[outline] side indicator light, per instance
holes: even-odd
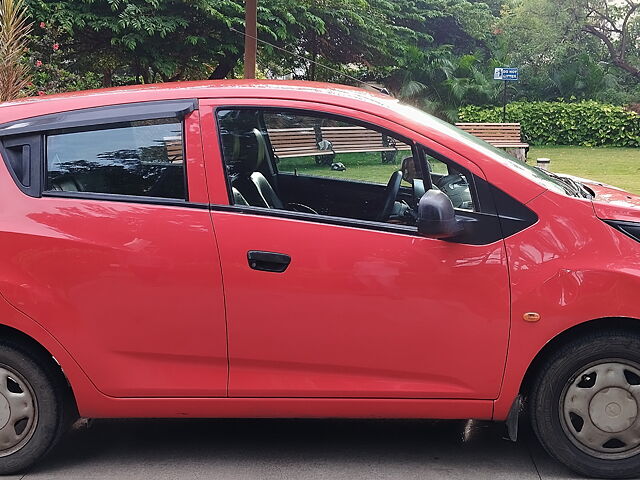
[[[539,313],[533,312],[528,312],[523,315],[523,317],[524,321],[529,322],[537,322],[539,321],[541,317]]]

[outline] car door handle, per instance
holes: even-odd
[[[285,272],[291,261],[291,257],[285,254],[272,252],[251,250],[247,252],[247,257],[250,268],[257,270],[280,273]]]

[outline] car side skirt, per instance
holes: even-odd
[[[488,420],[492,418],[493,404],[492,400],[410,399],[366,399],[272,398],[135,398],[119,399],[104,397],[101,399],[95,398],[90,402],[81,402],[79,415],[89,418],[330,418],[453,419],[468,418]]]

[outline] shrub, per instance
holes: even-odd
[[[590,101],[583,101],[575,103],[555,102],[514,102],[507,105],[507,122],[521,122],[524,139],[533,145],[615,146],[628,147],[640,147],[640,115],[621,107]],[[459,118],[461,122],[502,122],[502,107],[465,106],[460,109]]]
[[[21,91],[28,86],[30,82],[28,65],[23,62],[23,56],[27,50],[28,37],[31,30],[31,25],[28,20],[24,0],[0,0],[0,102],[11,100],[20,96]]]

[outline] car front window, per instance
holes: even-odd
[[[460,129],[417,108],[399,103],[395,103],[392,107],[394,111],[404,116],[409,120],[418,122],[427,127],[443,131],[451,137],[472,145],[486,155],[547,189],[571,196],[581,196],[563,180],[540,169],[524,163],[500,149]]]

